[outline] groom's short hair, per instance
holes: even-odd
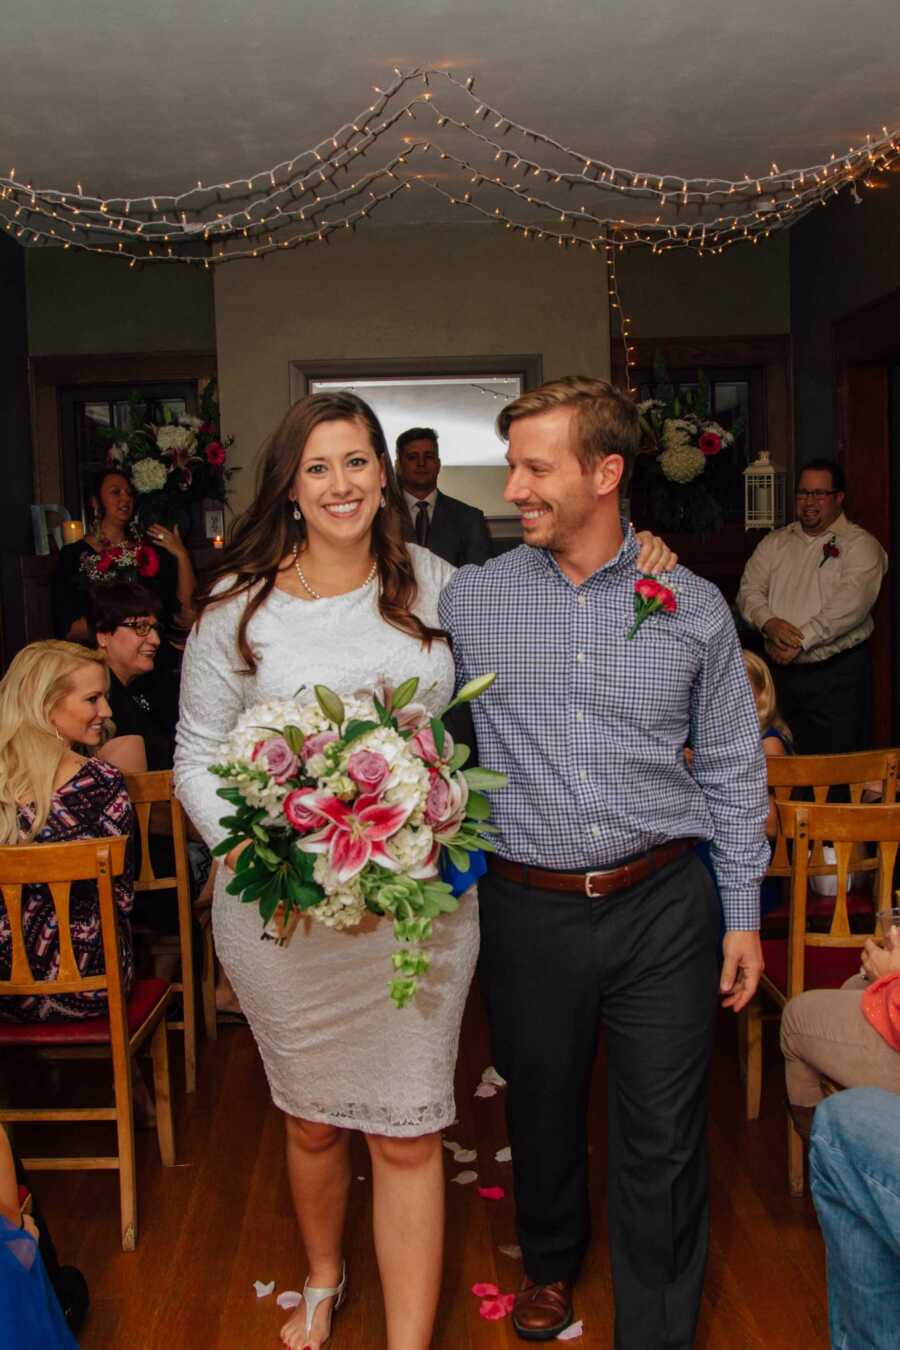
[[[563,407],[574,407],[576,414],[577,441],[573,449],[584,469],[591,469],[598,460],[614,453],[622,456],[625,462],[621,486],[626,486],[641,442],[640,418],[636,403],[627,393],[605,380],[576,375],[563,377],[526,392],[503,409],[496,422],[502,439],[508,439],[511,424],[518,419]]]

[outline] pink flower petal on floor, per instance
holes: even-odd
[[[499,1296],[499,1289],[496,1284],[484,1282],[474,1283],[471,1289],[472,1294],[480,1298]]]
[[[461,1185],[467,1185],[477,1180],[477,1172],[469,1170],[461,1172],[451,1179],[453,1183]]]
[[[481,1301],[479,1309],[480,1316],[487,1320],[502,1320],[507,1314],[507,1310],[503,1301],[501,1298],[486,1298]]]
[[[276,1302],[279,1307],[285,1310],[289,1310],[298,1306],[302,1300],[302,1295],[299,1291],[287,1290],[277,1296]]]
[[[511,1161],[511,1147],[508,1146],[499,1150],[495,1154],[495,1160],[502,1163]]]
[[[503,1199],[506,1193],[504,1188],[500,1186],[491,1186],[487,1187],[479,1187],[478,1192],[481,1197],[488,1200],[498,1200]]]
[[[500,1296],[507,1313],[511,1313],[514,1307],[516,1295],[513,1293],[508,1293]]]
[[[583,1322],[579,1320],[573,1323],[556,1337],[557,1340],[567,1341],[581,1338],[583,1334]]]
[[[476,1098],[489,1098],[497,1095],[497,1088],[490,1084],[482,1082],[477,1087],[474,1094]]]
[[[499,1246],[498,1250],[504,1255],[516,1260],[522,1260],[522,1252],[521,1247],[517,1244],[505,1244]]]

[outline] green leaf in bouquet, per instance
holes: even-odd
[[[234,869],[236,873],[246,872],[250,868],[255,865],[255,845],[251,842],[251,847],[245,849],[238,855]]]
[[[445,743],[446,731],[444,724],[440,718],[433,718],[430,724],[436,751],[439,758],[442,757]]]
[[[281,898],[277,890],[272,894],[266,894],[265,897],[260,899],[259,908],[260,915],[264,924],[269,922],[273,917]]]
[[[407,706],[411,702],[417,691],[419,684],[419,677],[412,677],[402,683],[394,693],[390,701],[390,712],[396,712]]]
[[[393,720],[390,710],[380,701],[377,695],[373,695],[373,703],[379,718],[379,722],[381,726],[387,726],[391,724]]]
[[[444,711],[444,715],[458,704],[475,700],[483,694],[494,682],[496,678],[496,672],[489,673],[476,677],[466,683],[458,692]]]
[[[237,806],[241,806],[245,805],[244,799],[241,793],[238,789],[229,787],[224,787],[217,790],[216,795],[233,805]]]
[[[246,836],[242,835],[238,836],[232,835],[224,839],[210,851],[214,857],[224,857],[234,848],[240,843],[243,842]]]
[[[504,773],[487,769],[478,766],[463,770],[463,774],[470,788],[477,791],[497,789],[506,786],[509,777]]]
[[[280,868],[282,860],[276,852],[264,844],[258,843],[256,846],[256,855],[271,869]]]
[[[343,724],[346,715],[344,705],[339,696],[327,686],[317,684],[314,688],[315,696],[321,710],[325,717],[338,728]]]
[[[471,751],[469,747],[463,744],[456,744],[448,766],[451,771],[455,771],[461,769],[467,762],[471,755]]]
[[[463,848],[457,847],[455,841],[446,846],[448,856],[455,867],[464,872],[468,870],[469,866],[469,861],[468,854]]]
[[[416,987],[415,979],[396,977],[389,982],[389,989],[390,997],[398,1009],[406,1008],[414,996]]]
[[[377,730],[380,724],[369,720],[352,719],[347,725],[341,738],[345,746],[351,743],[371,731]]]
[[[268,832],[259,822],[255,821],[251,827],[251,831],[255,839],[260,843],[265,845],[270,842],[270,836]]]
[[[489,819],[491,811],[491,803],[485,795],[478,791],[470,791],[466,807],[466,814],[474,820],[485,821]]]
[[[305,738],[303,733],[299,726],[293,724],[289,724],[284,727],[283,732],[284,738],[292,751],[295,755],[299,755],[302,749]]]

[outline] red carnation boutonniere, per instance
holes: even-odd
[[[831,558],[836,558],[840,556],[840,550],[836,543],[836,535],[832,534],[831,538],[823,545],[822,554],[822,558],[818,566],[821,567]]]
[[[660,610],[673,615],[677,610],[677,602],[673,591],[651,577],[640,577],[634,587],[635,620],[627,635],[627,639],[633,639],[646,619]]]
[[[157,575],[160,567],[160,560],[156,549],[151,545],[144,543],[138,547],[136,554],[136,564],[139,575],[146,578],[151,578]]]

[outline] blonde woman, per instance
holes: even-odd
[[[73,748],[99,746],[110,710],[107,700],[108,672],[104,654],[64,641],[51,640],[30,644],[15,657],[0,685],[0,845],[66,841],[131,833],[133,812],[120,771],[107,763],[81,755]],[[34,975],[51,979],[58,969],[59,947],[52,902],[47,886],[38,884],[25,887],[23,910],[27,953]],[[0,998],[0,1019],[22,1022],[74,1019],[95,1016],[104,1012],[104,991],[53,996]],[[104,963],[96,887],[88,881],[73,884],[71,895],[71,932],[79,970],[87,976],[103,973]],[[124,874],[114,882],[126,995],[134,982],[134,965],[129,920],[133,896],[130,856]],[[0,973],[8,975],[11,961],[11,937],[5,909],[0,916]]]

